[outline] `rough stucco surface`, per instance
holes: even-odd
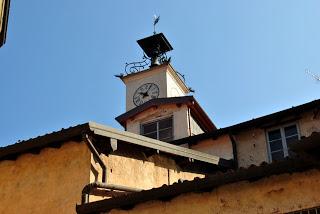
[[[192,145],[191,148],[192,149],[206,153],[220,157],[226,159],[233,159],[233,155],[232,144],[230,139],[228,135],[224,135],[220,137],[214,140],[215,139],[207,139],[202,141],[195,145]]]
[[[302,115],[302,118],[299,123],[300,133],[301,136],[303,136],[307,137],[311,135],[313,131],[314,132],[320,132],[320,114],[318,111],[318,115],[316,115],[312,112],[309,112]]]
[[[241,182],[223,186],[213,190],[212,192],[204,193],[192,193],[181,195],[167,202],[155,201],[148,202],[137,205],[131,210],[126,211],[122,210],[112,210],[111,214],[152,214],[159,213],[163,214],[178,213],[188,214],[199,213],[221,214],[222,213],[281,213],[304,209],[314,207],[320,205],[320,193],[319,189],[320,181],[320,170],[311,170],[302,173],[284,174],[262,179],[254,182]]]
[[[196,122],[192,116],[190,116],[190,124],[191,134],[190,134],[191,136],[201,134],[205,132],[200,128],[200,127],[198,123]]]
[[[180,169],[176,164],[175,161],[160,155],[153,155],[149,157],[145,157],[142,153],[137,153],[130,156],[132,157],[127,157],[116,155],[103,156],[108,169],[107,174],[107,179],[108,183],[121,185],[145,189],[149,189],[178,181],[179,178],[188,180],[192,180],[196,177],[201,177],[201,175],[182,171]]]
[[[69,142],[64,144],[59,149],[51,148],[42,149],[39,154],[26,154],[19,156],[17,160],[13,161],[4,161],[0,162],[0,196],[1,200],[0,213],[75,213],[75,205],[80,203],[82,189],[89,181],[90,159],[90,152],[84,143]]]
[[[239,166],[242,167],[247,167],[253,164],[258,165],[264,162],[269,162],[268,151],[268,144],[266,138],[266,134],[264,129],[251,129],[253,130],[248,130],[235,135],[235,139],[237,143],[238,156]],[[320,115],[316,115],[312,112],[307,112],[301,115],[301,119],[295,122],[298,126],[299,131],[301,136],[305,136],[306,137],[310,136],[313,132],[320,131]],[[279,127],[285,126],[287,124],[284,124]]]
[[[262,129],[252,129],[254,130],[249,130],[245,132],[242,132],[234,136],[237,146],[238,157],[238,161],[239,167],[247,167],[253,164],[255,165],[259,165],[263,162],[268,162],[268,152],[266,139],[265,135],[265,131]]]
[[[154,121],[173,116],[173,134],[174,139],[178,139],[183,138],[189,136],[188,133],[188,125],[187,112],[188,110],[186,105],[183,105],[179,107],[177,105],[173,104],[167,104],[169,105],[164,105],[160,106],[157,108],[152,108],[140,113],[135,118],[127,120],[127,131],[138,134],[140,134],[140,125],[143,123]]]
[[[107,183],[138,188],[143,189],[149,189],[162,186],[164,184],[171,184],[178,181],[179,179],[188,180],[192,180],[196,177],[204,178],[204,175],[182,171],[177,165],[174,160],[168,158],[160,155],[154,155],[147,157],[140,152],[132,152],[131,150],[130,154],[126,154],[122,153],[118,154],[114,154],[107,156],[103,155],[101,156],[104,160],[107,167]],[[98,178],[101,182],[101,168],[93,160],[93,167],[90,168],[99,172],[99,176]],[[90,201],[101,200],[102,197],[90,196]],[[97,180],[93,173],[91,173],[91,182]]]

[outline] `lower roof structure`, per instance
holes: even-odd
[[[270,163],[272,164],[263,163],[259,166],[252,165],[248,168],[241,168],[237,170],[230,170],[224,173],[220,172],[213,175],[210,175],[202,179],[197,178],[192,181],[186,181],[178,183],[174,183],[173,185],[164,185],[161,187],[134,193],[127,195],[79,205],[76,208],[78,214],[87,214],[107,212],[113,209],[132,209],[135,205],[149,201],[160,200],[169,200],[182,194],[193,192],[208,192],[220,186],[241,181],[255,181],[265,177],[287,173],[301,172],[313,169],[320,169],[320,157],[319,153],[308,153],[310,150],[315,151],[313,150],[319,151],[320,145],[320,133],[314,133],[309,137],[297,142],[294,146],[295,155],[282,161]],[[307,142],[307,146],[302,146],[303,142]]]

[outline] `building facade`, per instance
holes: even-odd
[[[0,149],[0,192],[1,200],[0,213],[182,213],[276,213],[291,212],[320,206],[320,192],[314,187],[319,186],[319,159],[320,99],[308,103],[228,127],[218,129],[194,97],[190,95],[191,89],[185,83],[182,75],[175,71],[165,53],[173,49],[163,34],[156,34],[138,41],[151,63],[146,69],[138,70],[143,66],[133,64],[128,73],[117,75],[126,86],[126,111],[115,119],[124,127],[125,132],[92,122],[72,127],[4,147]],[[311,147],[300,149],[295,147],[311,144]]]

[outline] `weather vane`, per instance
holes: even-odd
[[[158,23],[160,19],[160,15],[156,16],[158,15],[154,15],[153,20],[153,24],[154,30],[153,34],[157,34],[156,33],[155,27],[157,23]]]

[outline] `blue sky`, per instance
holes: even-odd
[[[160,14],[161,18],[157,28],[157,32],[163,32],[171,43],[174,49],[170,54],[173,66],[186,76],[187,84],[196,90],[195,97],[218,127],[223,127],[311,101],[320,97],[320,84],[305,73],[305,68],[316,74],[320,74],[320,30],[319,26],[320,14],[320,1],[269,0],[265,1],[212,1],[152,1],[60,0],[50,1],[30,0],[28,1],[11,1],[11,6],[7,38],[7,43],[0,50],[0,95],[1,99],[0,114],[0,146],[2,146],[89,121],[94,121],[114,127],[121,128],[113,118],[125,112],[125,86],[114,74],[123,73],[125,63],[141,59],[143,53],[135,41],[153,34],[152,20],[153,14]]]

